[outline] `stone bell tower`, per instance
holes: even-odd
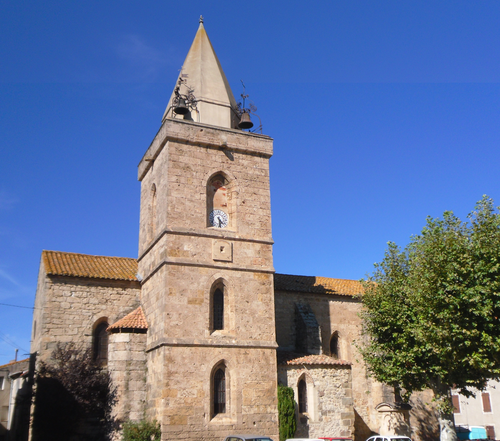
[[[163,439],[221,439],[231,433],[254,433],[278,439],[276,349],[270,197],[269,160],[272,154],[272,138],[238,129],[239,116],[232,92],[200,18],[200,24],[163,117],[161,127],[139,164],[139,179],[141,183],[141,204],[139,246],[139,274],[142,280],[142,304],[149,325],[147,343],[147,416],[161,422]]]

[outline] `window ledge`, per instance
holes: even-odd
[[[230,415],[224,414],[219,414],[215,416],[209,421],[209,424],[218,425],[231,425],[237,423],[236,419],[229,416]]]

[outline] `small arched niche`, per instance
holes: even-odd
[[[225,173],[219,171],[211,176],[208,180],[207,185],[207,226],[212,228],[223,229],[234,229],[235,224],[234,187],[234,182],[230,180]]]
[[[92,351],[93,359],[101,366],[106,366],[108,359],[108,334],[107,329],[109,326],[108,320],[106,317],[102,317],[94,323],[92,335]]]
[[[331,334],[329,348],[330,355],[332,358],[339,359],[340,357],[340,351],[339,346],[340,348],[339,341],[339,335],[338,330]]]

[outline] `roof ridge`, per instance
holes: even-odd
[[[137,260],[137,258],[130,257],[116,256],[109,256],[100,254],[96,254],[80,253],[63,251],[55,250],[49,250],[43,249],[41,254],[46,253],[59,253],[67,255],[89,256],[96,257],[104,257],[109,258]]]
[[[343,279],[314,276],[304,276],[275,273],[274,278],[275,290],[290,291],[323,294],[331,294],[345,296],[355,296],[363,293],[363,285],[359,281],[351,279]]]
[[[322,279],[339,280],[357,282],[359,283],[359,279],[351,279],[341,278],[322,276],[300,275],[280,273],[276,273],[274,274],[279,276],[294,277],[305,277],[309,278],[313,277],[317,279]]]

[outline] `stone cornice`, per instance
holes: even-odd
[[[159,262],[159,263],[154,269],[154,270],[142,279],[141,282],[143,284],[147,281],[160,269],[165,265],[173,265],[206,268],[210,268],[219,270],[248,272],[270,274],[274,274],[275,272],[274,268],[272,267],[268,269],[262,269],[254,267],[246,266],[227,266],[220,264],[198,263],[190,261],[182,260],[175,260],[167,258]]]
[[[217,229],[199,230],[184,228],[178,228],[174,230],[167,228],[162,231],[138,257],[137,261],[140,262],[162,238],[167,234],[209,238],[216,239],[221,239],[235,241],[240,241],[268,245],[274,245],[274,240],[263,240],[238,236],[237,233],[227,230],[222,231]]]
[[[241,348],[246,349],[250,348],[265,349],[277,349],[278,345],[276,342],[270,341],[237,340],[235,337],[231,337],[230,340],[218,339],[206,339],[184,338],[165,338],[158,339],[158,340],[148,345],[146,352],[150,352],[164,346],[191,347],[222,347]]]
[[[176,141],[186,144],[202,146],[202,147],[218,149],[230,152],[235,152],[256,155],[260,155],[267,158],[271,157],[273,153],[272,138],[266,136],[233,129],[217,127],[190,121],[176,120],[167,118],[163,123],[157,134],[138,165],[138,181],[142,180],[168,141]]]

